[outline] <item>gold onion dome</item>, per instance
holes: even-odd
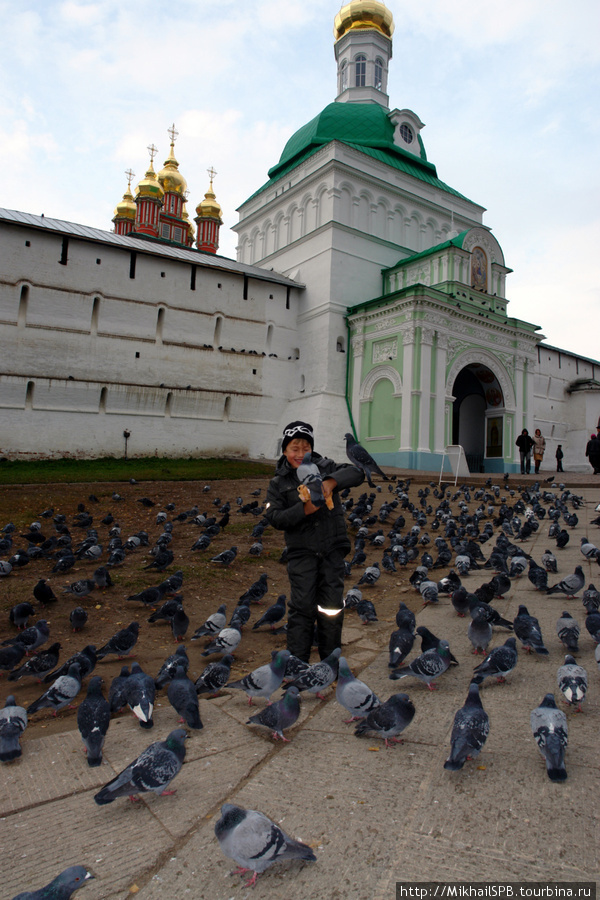
[[[216,196],[213,190],[213,183],[211,178],[209,190],[206,192],[204,200],[200,202],[196,208],[197,216],[203,218],[210,218],[217,219],[222,225],[222,208],[216,200]]]
[[[127,189],[123,196],[123,199],[116,206],[114,214],[117,217],[135,220],[136,214],[136,206],[129,184]]]
[[[168,158],[165,160],[163,169],[159,172],[157,178],[165,193],[172,192],[184,195],[187,189],[187,183],[185,179],[178,169],[179,164],[174,155],[174,142],[172,141]]]
[[[150,165],[143,178],[136,187],[136,194],[138,198],[149,198],[162,200],[164,195],[163,189],[157,179],[153,164],[151,159]]]
[[[390,39],[395,28],[391,11],[379,0],[350,0],[352,1],[341,8],[334,21],[334,36],[336,41],[349,31],[361,29],[376,29]]]

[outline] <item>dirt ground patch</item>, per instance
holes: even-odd
[[[269,478],[224,481],[208,482],[16,486],[3,488],[0,497],[0,529],[10,522],[14,523],[13,546],[6,559],[29,543],[21,535],[28,533],[31,522],[40,521],[46,538],[56,533],[52,518],[41,518],[41,513],[50,508],[65,515],[75,546],[86,537],[87,529],[73,525],[80,505],[92,515],[104,553],[99,561],[79,561],[66,575],[52,574],[54,559],[35,559],[0,580],[0,606],[2,640],[18,632],[9,622],[10,608],[23,601],[30,601],[36,610],[29,624],[45,617],[50,624],[50,643],[60,641],[62,662],[90,642],[99,647],[121,628],[135,620],[141,624],[140,635],[134,653],[143,670],[155,676],[164,660],[176,649],[169,624],[146,622],[154,608],[125,599],[147,587],[157,585],[168,575],[180,570],[185,574],[181,592],[190,623],[184,642],[190,658],[190,677],[197,678],[210,659],[200,656],[206,640],[189,641],[191,636],[222,603],[226,603],[228,619],[242,593],[263,573],[267,573],[269,590],[261,605],[254,605],[232,668],[232,680],[269,660],[272,649],[285,646],[285,635],[272,635],[267,628],[251,632],[252,626],[281,592],[290,595],[286,567],[279,562],[284,545],[283,534],[267,526],[263,536],[263,552],[259,558],[249,555],[253,530],[263,516],[241,513],[236,498],[263,505]],[[148,532],[149,545],[128,553],[123,564],[110,570],[114,585],[106,590],[96,589],[80,600],[62,591],[63,587],[79,579],[91,578],[97,566],[106,564],[109,530],[118,523],[123,541],[141,530]],[[386,646],[400,598],[420,609],[421,599],[407,584],[414,564],[394,575],[383,574],[375,593],[379,622],[365,626],[382,647]],[[222,517],[219,511],[228,501],[231,505],[230,522],[205,551],[190,551],[203,529],[189,519],[177,522],[178,515],[197,506],[200,513]],[[164,529],[155,519],[171,503],[175,508],[166,513],[173,526],[171,548],[176,557],[164,573],[144,569],[153,559],[148,552]],[[66,708],[55,717],[47,709],[30,716],[27,739],[76,727],[76,710]],[[30,677],[8,683],[5,672],[0,682],[0,703],[11,693],[26,707],[47,688]],[[127,661],[110,655],[98,664],[95,673],[103,675],[105,690]],[[44,609],[35,600],[31,591],[41,577],[47,580],[59,600]],[[210,558],[233,545],[238,547],[238,555],[229,569],[211,562]],[[70,611],[80,605],[89,613],[84,630],[74,633],[69,620]],[[372,514],[376,514],[383,500],[392,498],[386,486],[376,497]],[[367,564],[381,558],[381,552],[367,544]],[[109,526],[101,523],[110,512],[116,521]],[[352,572],[357,581],[364,569],[360,566]],[[139,502],[144,497],[154,502],[150,508]],[[352,491],[356,499],[366,485]],[[114,491],[124,499],[114,502]],[[359,621],[354,611],[345,614]]]

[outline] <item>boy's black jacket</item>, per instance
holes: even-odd
[[[349,550],[351,545],[347,536],[344,513],[339,496],[339,490],[360,485],[364,479],[364,472],[349,464],[338,464],[313,452],[310,460],[317,465],[323,478],[332,477],[338,482],[333,494],[334,509],[329,510],[325,507],[307,516],[297,490],[300,483],[295,470],[283,455],[278,462],[275,475],[269,484],[265,517],[274,528],[284,531],[288,551],[298,550],[324,554],[334,548]]]

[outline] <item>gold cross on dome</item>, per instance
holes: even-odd
[[[209,174],[211,185],[215,176],[218,174],[214,169],[215,168],[211,167],[207,170],[208,175]]]
[[[158,148],[153,144],[149,144],[151,145],[148,145],[147,149],[149,152],[151,161],[152,163],[154,158],[158,152]]]
[[[171,127],[167,129],[167,133],[168,133],[171,139],[171,143],[174,144],[175,141],[179,134],[179,133],[175,128],[174,122]]]
[[[130,189],[131,183],[133,179],[135,176],[135,174],[131,168],[128,169],[124,171],[128,180],[128,189]]]

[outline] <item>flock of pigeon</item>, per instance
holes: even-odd
[[[211,555],[211,543],[224,534],[235,513],[257,519],[245,529],[249,556],[261,556],[266,523],[259,500],[214,501],[214,516],[195,507],[179,513],[172,502],[159,509],[154,521],[158,533],[151,544],[148,528],[125,539],[111,512],[94,525],[94,495],[71,519],[48,508],[30,528],[20,535],[10,522],[0,530],[0,579],[28,578],[28,563],[64,577],[79,560],[97,566],[92,576],[67,584],[57,598],[47,578],[31,581],[31,599],[7,609],[11,636],[0,642],[0,669],[14,685],[0,712],[0,761],[7,763],[22,757],[21,737],[30,717],[48,708],[55,716],[87,690],[77,709],[77,722],[89,766],[99,766],[111,718],[128,707],[144,730],[152,729],[156,694],[162,690],[184,726],[143,748],[138,757],[93,797],[99,806],[147,792],[165,796],[185,761],[187,733],[203,729],[198,698],[238,690],[265,704],[246,720],[284,742],[299,718],[302,693],[318,696],[335,684],[335,698],[355,724],[355,736],[377,735],[389,748],[411,724],[416,708],[407,693],[393,693],[384,701],[354,675],[341,649],[311,666],[277,648],[263,664],[232,681],[231,668],[241,640],[250,641],[252,631],[266,629],[284,643],[286,599],[283,594],[265,608],[269,577],[265,572],[240,595],[229,618],[225,601],[195,628],[183,595],[185,579],[183,569],[167,574],[192,525],[202,533],[184,551],[205,554],[212,567],[234,567],[239,548],[233,545]],[[421,604],[443,608],[439,631],[448,613],[465,617],[465,636],[482,659],[470,676],[464,705],[456,713],[445,769],[456,771],[482,752],[491,726],[480,695],[487,678],[503,683],[519,663],[518,647],[545,657],[548,653],[538,620],[522,603],[514,620],[505,619],[491,603],[519,587],[519,578],[527,578],[539,595],[564,594],[566,607],[582,591],[585,627],[596,647],[595,656],[600,667],[600,592],[586,581],[582,566],[561,577],[557,560],[577,523],[583,499],[560,486],[513,488],[506,477],[504,484],[477,487],[417,486],[390,479],[386,497],[380,486],[355,498],[349,490],[342,494],[354,550],[346,562],[346,608],[366,626],[378,620],[374,586],[391,575],[412,587]],[[166,577],[122,599],[123,610],[151,611],[148,623],[168,623],[177,647],[153,675],[135,661],[122,666],[105,695],[97,664],[108,658],[126,659],[138,646],[141,625],[135,620],[106,639],[88,616],[85,602],[95,590],[117,590],[115,570],[139,551],[149,555],[141,569],[147,581],[157,572]],[[560,704],[580,710],[588,688],[588,672],[577,660],[581,630],[572,606],[556,622],[556,637],[567,651],[550,690],[531,713],[531,728],[552,782],[566,780],[567,717]],[[278,859],[316,859],[310,847],[293,839],[261,812],[226,803],[214,831],[223,851],[255,879]],[[456,660],[447,640],[416,624],[415,613],[400,601],[389,643],[389,680],[418,679],[431,691]],[[83,602],[69,613],[74,632],[89,631],[95,640],[60,662],[60,642],[51,643],[51,627],[44,617],[29,625],[40,609],[44,614],[64,604],[64,596]],[[17,899],[67,897],[94,876],[80,867],[70,867],[40,891],[19,894]],[[26,708],[17,701],[20,683],[33,677],[49,686]],[[557,551],[545,550],[538,563],[527,550],[529,539],[542,527]],[[187,640],[203,642],[197,660],[214,657],[195,679],[190,678]],[[600,562],[600,550],[585,536],[580,549],[588,568]],[[487,570],[490,579],[470,592],[469,574]],[[360,445],[352,446],[351,462],[364,468]],[[489,649],[496,629],[509,633],[505,641]],[[149,511],[156,502],[144,496],[137,501]],[[261,613],[249,627],[252,610],[259,603]],[[419,637],[421,651],[407,662]],[[74,528],[86,535],[75,541]]]

